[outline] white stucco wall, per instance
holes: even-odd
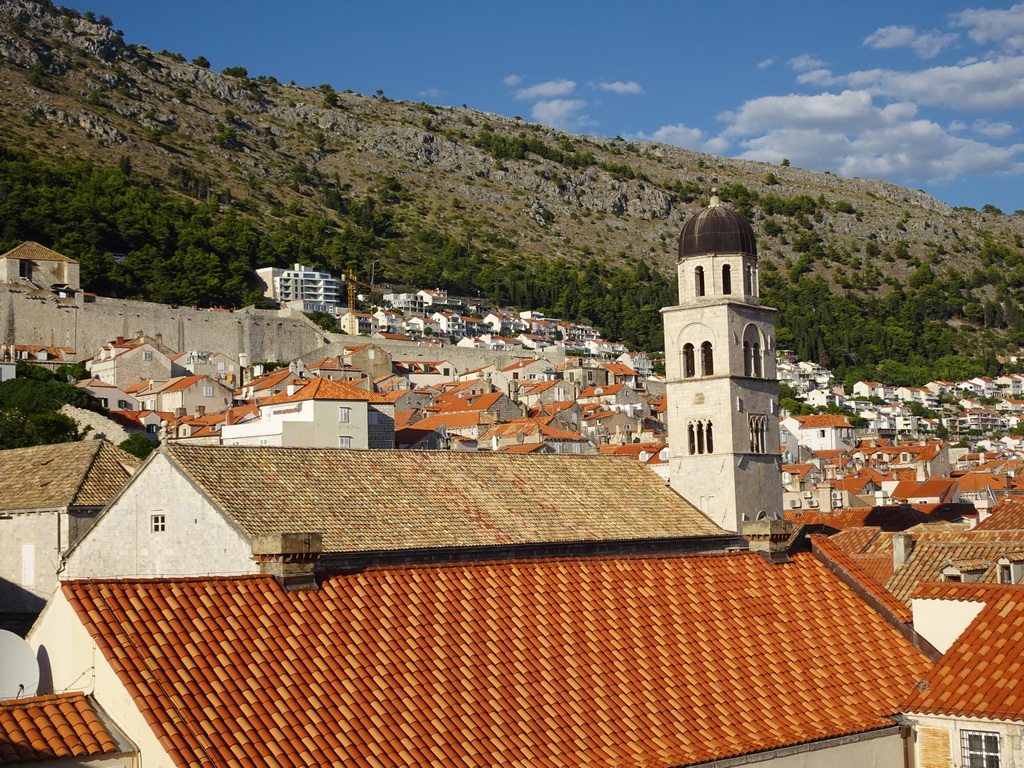
[[[227,575],[259,572],[252,560],[248,539],[212,506],[210,502],[176,469],[163,453],[155,453],[138,472],[126,488],[97,521],[89,533],[70,551],[62,579],[173,576]],[[165,530],[158,532],[152,531],[153,515],[165,515]]]
[[[987,604],[981,601],[969,601],[914,598],[911,604],[914,628],[919,633],[941,653],[945,653]]]

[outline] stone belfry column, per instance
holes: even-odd
[[[679,305],[663,308],[666,352],[666,379],[671,487],[726,530],[737,531],[746,520],[782,518],[782,494],[775,357],[774,309],[759,304],[756,240],[750,223],[714,196],[708,207],[686,222],[680,234],[677,266]]]

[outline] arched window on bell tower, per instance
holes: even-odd
[[[705,295],[705,280],[704,269],[701,265],[694,268],[695,288],[695,295],[699,297]]]
[[[695,354],[694,344],[687,343],[683,346],[682,355],[683,378],[691,378],[696,375]]]
[[[710,341],[704,341],[701,346],[701,376],[710,376],[714,374],[713,348]]]
[[[729,296],[732,292],[731,287],[732,274],[731,276],[731,265],[725,264],[722,268],[722,293]]]
[[[743,336],[744,375],[750,377],[763,378],[763,356],[761,350],[761,336],[756,326],[752,324],[745,328]]]
[[[755,279],[756,273],[754,265],[747,265],[744,270],[745,284],[745,291],[747,295],[756,297],[756,281]]]

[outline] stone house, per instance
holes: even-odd
[[[250,545],[257,536],[272,531],[311,531],[322,532],[325,568],[353,561],[357,553],[569,541],[717,536],[723,532],[637,462],[597,456],[503,456],[489,453],[370,451],[261,447],[220,447],[170,444],[153,451],[136,475],[111,502],[88,534],[67,554],[66,579],[257,573]],[[571,486],[572,495],[554,491]]]
[[[78,262],[35,242],[27,241],[0,256],[0,283],[26,283],[41,288],[55,288],[64,287],[75,293],[80,290],[80,266]]]
[[[0,619],[15,614],[37,614],[57,585],[61,555],[85,533],[99,512],[122,487],[139,464],[139,460],[100,439],[0,451]]]
[[[633,388],[624,384],[610,384],[601,386],[588,387],[582,391],[577,398],[577,402],[584,406],[591,405],[599,405],[605,410],[611,410],[621,412],[633,418],[645,418],[651,414],[650,404]]]
[[[172,413],[179,415],[200,411],[213,412],[225,410],[232,405],[232,390],[220,382],[206,375],[193,375],[161,380],[156,379],[143,382],[136,386],[127,388],[127,393],[138,400],[145,409]]]
[[[91,376],[123,388],[131,386],[150,379],[167,379],[187,375],[188,371],[181,365],[174,361],[152,341],[127,340],[119,338],[101,347],[100,351],[85,364]]]

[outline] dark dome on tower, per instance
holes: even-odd
[[[679,259],[700,255],[715,253],[720,254],[745,254],[757,256],[756,240],[752,226],[745,218],[733,210],[722,205],[718,197],[713,196],[707,208],[684,223],[679,238]]]

